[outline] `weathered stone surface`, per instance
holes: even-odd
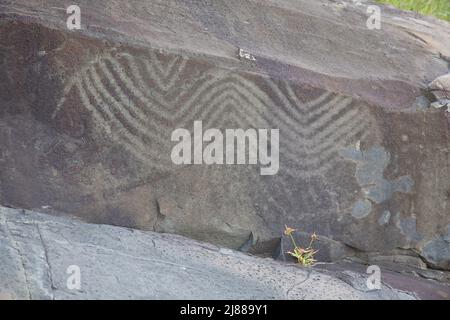
[[[439,77],[432,81],[429,86],[429,90],[434,94],[437,99],[450,99],[450,74],[446,74]]]
[[[272,255],[280,251],[281,232],[285,224],[318,234],[354,251],[394,256],[399,248],[416,252],[431,266],[448,269],[449,257],[446,236],[450,221],[450,135],[445,110],[428,108],[424,104],[428,83],[449,71],[450,44],[448,23],[383,7],[383,25],[381,30],[367,30],[365,6],[339,5],[330,1],[154,1],[80,1],[83,30],[66,31],[65,1],[49,0],[43,5],[40,1],[20,0],[0,3],[0,203],[40,211],[73,214],[91,222],[181,234],[197,239],[251,252]],[[174,166],[170,159],[172,130],[183,127],[192,130],[193,120],[203,120],[204,128],[280,128],[280,170],[276,176],[261,176],[256,166]],[[238,58],[238,47],[256,56],[256,62]],[[330,259],[343,257],[331,254]]]
[[[434,267],[446,270],[450,270],[450,225],[447,230],[447,233],[443,235],[432,240],[425,244],[423,251],[423,257]]]
[[[240,252],[188,239],[181,236],[142,231],[105,225],[89,224],[65,217],[55,217],[22,210],[0,208],[0,265],[0,297],[15,299],[306,299],[408,299],[433,297],[442,299],[450,296],[450,287],[441,285],[436,282],[397,275],[387,271],[382,274],[390,281],[383,283],[380,290],[369,290],[366,285],[368,275],[354,265],[345,267],[328,265],[315,269],[283,264],[270,259],[250,256]],[[78,266],[80,271],[80,289],[69,289],[66,282],[72,274],[67,272],[69,266]],[[393,280],[400,278],[411,286],[406,290],[397,290]]]
[[[450,73],[439,77],[432,81],[429,86],[429,93],[433,100],[430,106],[437,108],[441,108],[446,107],[449,119],[450,119]]]

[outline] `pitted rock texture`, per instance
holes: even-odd
[[[411,278],[408,283],[422,283],[409,290],[399,290],[389,283],[383,283],[379,290],[369,290],[366,284],[368,275],[355,269],[331,270],[331,266],[315,269],[283,264],[270,259],[250,256],[240,252],[188,239],[180,236],[135,230],[112,226],[88,224],[66,217],[55,217],[22,210],[0,208],[0,299],[216,299],[416,299],[421,295],[441,292],[440,299],[450,294],[450,287],[442,286],[432,281]],[[67,285],[77,283],[70,280],[75,266],[79,271],[80,286],[75,288]]]
[[[383,7],[383,26],[381,30],[367,30],[365,6],[339,5],[331,1],[136,1],[132,4],[118,1],[78,1],[82,11],[82,31],[67,31],[65,9],[71,2],[51,0],[45,3],[19,0],[0,3],[0,203],[40,211],[74,214],[90,222],[181,234],[192,238],[254,253],[278,255],[283,225],[298,227],[308,234],[314,231],[329,241],[326,251],[329,260],[362,252],[393,258],[399,248],[424,259],[430,266],[448,270],[449,258],[445,237],[450,223],[450,135],[445,110],[429,108],[424,103],[428,83],[449,71],[450,44],[448,23]],[[202,120],[205,128],[280,128],[280,170],[275,176],[261,176],[256,166],[189,165],[176,167],[170,159],[171,133],[176,128],[192,129],[194,120]],[[238,58],[238,47],[255,55],[256,62]]]

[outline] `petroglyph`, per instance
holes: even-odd
[[[281,170],[294,177],[321,175],[334,165],[342,148],[363,139],[372,126],[371,118],[362,107],[353,102],[351,98],[326,92],[315,93],[313,97],[303,98],[304,93],[287,82],[277,83],[269,78],[258,83],[247,76],[205,65],[198,66],[195,62],[181,56],[161,54],[152,51],[147,54],[134,55],[124,52],[109,52],[95,59],[71,78],[65,87],[62,97],[53,114],[54,119],[65,106],[69,95],[74,94],[83,107],[90,111],[98,129],[121,145],[137,159],[151,168],[166,171],[173,167],[170,159],[171,133],[175,128],[190,127],[194,121],[203,121],[204,128],[280,129]]]
[[[373,128],[374,123],[370,115],[363,107],[356,104],[348,97],[325,92],[314,99],[307,101],[301,98],[295,90],[289,83],[285,82],[277,86],[274,82],[270,82],[271,88],[281,102],[274,115],[282,129],[280,132],[281,168],[285,168],[288,174],[302,177],[323,175],[325,171],[334,166],[339,157],[339,153],[342,149],[363,139],[370,133]]]

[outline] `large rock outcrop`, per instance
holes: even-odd
[[[218,299],[403,299],[430,298],[441,299],[450,298],[450,287],[432,281],[403,276],[382,270],[382,284],[380,289],[369,290],[366,284],[368,276],[364,271],[352,270],[347,267],[343,270],[309,269],[252,256],[236,251],[188,239],[181,236],[156,233],[105,225],[88,224],[66,217],[55,217],[37,213],[0,207],[0,299]],[[399,279],[404,284],[399,286]]]
[[[272,255],[280,251],[280,233],[286,223],[308,233],[316,230],[323,240],[324,261],[355,255],[359,258],[388,257],[450,270],[450,195],[449,120],[444,109],[429,108],[427,86],[432,80],[449,72],[450,43],[448,23],[382,6],[382,26],[379,31],[366,28],[366,5],[320,0],[244,1],[240,0],[214,1],[77,1],[81,9],[81,30],[67,31],[65,9],[73,2],[60,0],[0,1],[0,203],[40,211],[76,214],[86,221],[179,234],[237,249]],[[171,132],[178,127],[192,130],[194,120],[202,120],[205,128],[278,128],[280,132],[280,168],[275,176],[261,176],[258,167],[249,165],[201,165],[175,166],[171,160]],[[255,60],[239,59],[240,47],[253,55]]]

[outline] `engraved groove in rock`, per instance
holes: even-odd
[[[82,82],[83,84],[79,86],[79,91],[83,106],[92,112],[99,125],[117,142],[141,161],[146,162],[153,158],[159,159],[159,155],[147,146],[135,135],[130,132],[117,117],[108,104],[105,104],[104,100],[100,93],[96,91],[96,88],[89,76],[83,78]],[[109,120],[107,120],[103,117],[99,116],[102,113],[108,116]],[[95,105],[92,104],[89,95],[95,100]],[[163,168],[155,162],[155,166],[161,169]],[[95,73],[91,70],[87,70],[91,74]],[[116,109],[116,112],[120,112],[120,109]]]
[[[210,101],[214,100],[215,96],[222,94],[229,94],[235,97],[240,103],[240,107],[253,114],[254,119],[259,118],[267,122],[267,107],[273,104],[267,96],[256,86],[250,87],[248,86],[249,80],[237,75],[219,74],[215,80],[204,84],[186,101],[182,109],[182,113],[177,115],[177,119],[184,119],[185,122],[201,119],[203,118],[199,113],[203,115],[211,108]],[[263,99],[266,103],[261,103],[261,96]]]
[[[206,128],[210,121],[211,116],[219,111],[220,113],[216,118],[223,114],[230,102],[234,104],[233,110],[242,114],[248,123],[253,124],[251,127],[267,128],[268,124],[267,113],[267,109],[255,100],[252,92],[245,91],[231,79],[226,78],[211,87],[211,90],[207,90],[198,96],[198,104],[192,106],[190,113],[186,114],[185,123],[191,123],[195,120],[203,120]],[[219,124],[217,127],[221,127]]]
[[[286,94],[274,82],[268,81],[271,88],[285,105],[279,108],[280,114],[277,118],[283,120],[280,133],[283,137],[280,142],[280,147],[282,151],[280,168],[290,175],[298,177],[320,175],[333,166],[339,157],[339,151],[347,145],[363,138],[365,134],[371,127],[371,121],[362,108],[353,104],[351,98],[336,95],[322,94],[312,102],[303,103],[288,83],[282,83],[281,86],[285,88]],[[287,118],[296,119],[297,125],[293,125]],[[315,103],[321,104],[318,107]],[[282,160],[287,160],[286,164]],[[294,106],[291,102],[295,102]]]
[[[126,101],[126,97],[119,87],[115,85],[115,81],[110,78],[105,78],[111,81],[110,85],[116,88],[116,96],[120,97],[118,101],[107,89],[106,89],[101,80],[97,72],[95,72],[95,69],[90,69],[89,73],[92,78],[91,84],[101,96],[103,98],[99,101],[107,102],[109,106],[113,106],[115,111],[114,113],[119,115],[119,117],[125,120],[120,122],[122,122],[124,126],[137,131],[139,136],[141,134],[145,135],[153,133],[148,131],[148,126],[152,126],[152,122],[143,122],[140,118],[135,116],[138,111],[134,104],[131,103],[130,100]],[[154,132],[156,136],[158,136],[159,131],[155,128]],[[155,137],[157,139],[165,139],[161,137]]]
[[[136,98],[145,106],[151,106],[151,108],[147,108],[146,110],[150,111],[152,115],[152,119],[156,118],[156,119],[160,118],[164,121],[171,121],[171,116],[169,110],[166,110],[165,105],[159,101],[146,96],[146,94],[142,92],[136,87],[133,84],[132,80],[123,72],[122,73],[118,67],[117,69],[117,61],[110,58],[105,59],[110,62],[117,77],[114,77],[112,71],[103,63],[105,62],[100,62],[103,71],[107,78],[114,82],[114,88],[120,89],[122,87],[127,88],[131,94],[131,98]],[[158,106],[157,110],[154,110],[156,105]],[[145,114],[141,114],[142,117]]]
[[[372,121],[363,108],[354,104],[351,98],[325,91],[312,99],[303,100],[288,82],[275,83],[271,80],[264,80],[268,85],[267,93],[251,80],[238,74],[218,69],[202,69],[194,75],[184,72],[189,62],[185,57],[161,58],[156,54],[134,56],[127,53],[107,54],[95,60],[71,79],[64,90],[64,94],[54,113],[59,111],[72,88],[76,87],[83,105],[91,112],[99,127],[148,166],[167,170],[173,166],[170,161],[171,143],[170,138],[172,130],[182,127],[191,129],[194,121],[202,119],[204,130],[208,128],[223,128],[240,129],[280,128],[280,171],[284,166],[286,172],[293,176],[319,176],[334,165],[341,149],[363,137],[370,128]],[[275,105],[274,101],[279,101],[281,105]]]

